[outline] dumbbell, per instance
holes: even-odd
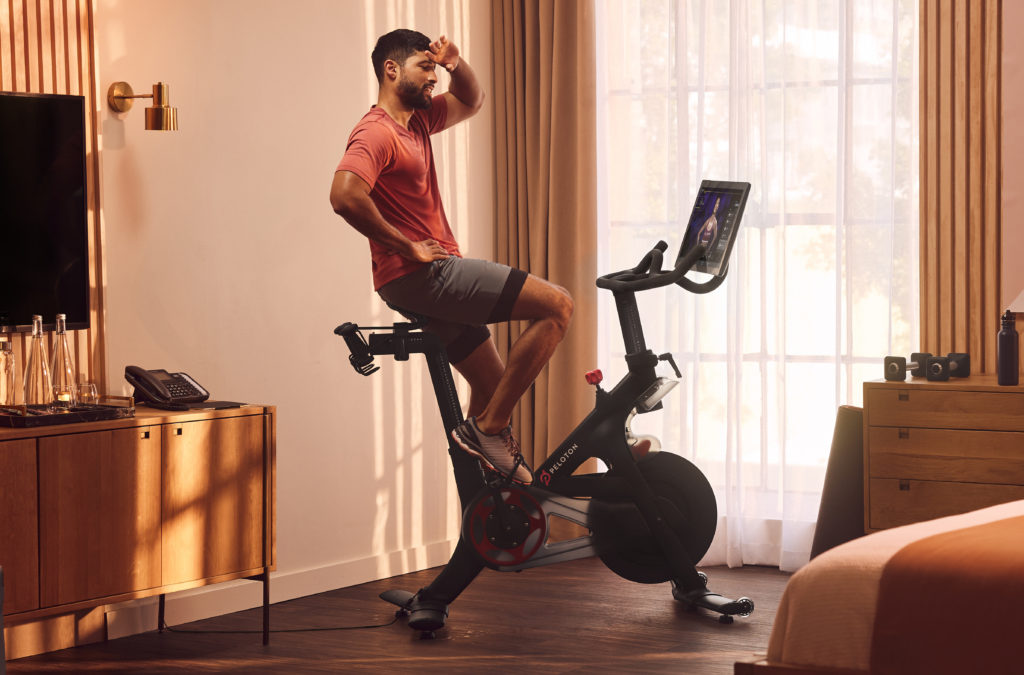
[[[884,358],[884,376],[886,380],[893,381],[905,381],[908,369],[913,377],[924,377],[926,374],[926,369],[929,360],[933,358],[931,353],[912,353],[910,363],[904,357],[888,356]]]
[[[968,353],[951,353],[944,357],[932,357],[927,360],[925,373],[928,381],[945,381],[952,377],[968,377],[970,373],[970,358]]]
[[[884,361],[884,375],[886,380],[895,381],[905,381],[908,370],[913,377],[925,377],[930,381],[945,381],[952,377],[967,377],[970,373],[970,358],[968,353],[951,353],[944,357],[936,357],[928,353],[912,353],[910,363],[904,357],[886,357]]]

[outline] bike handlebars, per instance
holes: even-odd
[[[673,269],[661,270],[664,252],[669,248],[665,241],[659,241],[651,251],[647,253],[636,267],[608,274],[598,278],[596,285],[600,288],[608,289],[616,293],[622,292],[648,290],[669,285],[674,283],[691,292],[701,294],[715,290],[724,280],[725,273],[702,283],[695,282],[684,277],[706,252],[706,245],[699,244],[677,261]]]
[[[379,370],[378,366],[373,365],[373,354],[369,346],[359,331],[359,326],[349,321],[335,328],[334,333],[343,337],[350,350],[349,361],[358,373],[367,376]]]

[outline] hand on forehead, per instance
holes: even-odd
[[[436,63],[434,56],[431,52],[427,50],[417,51],[410,54],[401,65],[404,67],[413,67],[421,64],[425,61]]]

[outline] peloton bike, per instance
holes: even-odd
[[[713,292],[723,281],[750,184],[703,180],[684,238],[672,269],[661,269],[667,244],[660,240],[635,267],[600,277],[596,286],[613,292],[626,350],[627,374],[609,392],[601,387],[600,370],[587,374],[587,381],[596,387],[595,408],[535,470],[532,485],[524,486],[485,468],[451,440],[451,430],[464,419],[445,351],[437,336],[420,330],[427,321],[400,309],[413,321],[363,329],[376,330],[366,341],[358,325],[348,322],[334,329],[349,346],[351,365],[365,377],[377,371],[373,356],[390,355],[402,362],[415,352],[425,356],[447,438],[463,514],[460,540],[448,564],[429,585],[416,593],[391,589],[380,596],[399,607],[398,614],[409,616],[408,625],[428,639],[446,622],[448,607],[485,566],[501,571],[516,571],[597,555],[608,568],[628,580],[647,584],[671,582],[672,596],[689,609],[703,608],[719,614],[723,624],[753,613],[754,603],[749,598],[729,599],[707,589],[707,576],[694,567],[710,546],[717,524],[716,499],[707,478],[690,461],[670,452],[652,451],[629,430],[633,416],[662,409],[662,399],[678,382],[655,371],[665,361],[678,379],[682,376],[670,353],[657,355],[646,346],[635,293],[676,284],[693,293]],[[589,534],[567,541],[549,542],[549,517],[559,517],[584,527]],[[590,458],[600,459],[608,469],[600,473],[579,475],[573,473]],[[700,284],[685,277],[690,270],[712,275]]]

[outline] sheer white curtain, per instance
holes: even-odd
[[[881,378],[882,356],[916,351],[918,306],[917,6],[914,0],[597,0],[601,272],[633,266],[658,238],[678,246],[701,178],[750,181],[752,188],[725,285],[700,298],[677,288],[640,294],[649,346],[658,352],[672,351],[683,372],[682,384],[665,401],[665,412],[638,417],[633,427],[661,438],[663,447],[693,460],[711,480],[718,500],[719,530],[704,564],[769,564],[792,570],[807,562],[838,405],[861,405],[862,381]],[[600,363],[615,376],[623,373],[621,338],[610,296],[601,295]]]

